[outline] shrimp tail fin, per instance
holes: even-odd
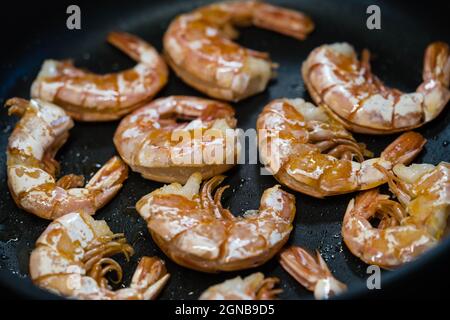
[[[108,35],[107,40],[109,43],[129,56],[136,61],[139,61],[140,55],[137,50],[140,40],[130,34],[123,32],[110,32]]]
[[[280,255],[280,263],[285,270],[292,276],[302,285],[309,290],[313,291],[317,282],[320,278],[321,266],[317,263],[312,255],[302,248],[298,247],[291,247],[283,251]]]
[[[253,13],[253,24],[259,27],[280,33],[303,41],[315,28],[314,21],[306,15],[300,12],[275,6],[265,3],[258,3],[256,9]]]
[[[383,159],[389,161],[394,165],[402,163],[406,165],[412,162],[415,158],[422,150],[426,142],[426,140],[421,134],[411,131],[404,133],[395,140],[382,152],[381,157]]]
[[[99,192],[95,199],[95,205],[97,209],[103,207],[121,188],[123,182],[127,179],[128,175],[128,167],[119,157],[115,156],[108,161],[90,180],[86,186],[87,189],[94,191],[99,191]]]
[[[145,59],[151,59],[150,63],[157,59],[157,54],[155,50],[154,51],[155,57],[150,57],[148,53],[151,51],[145,49],[146,53],[144,55],[144,48],[148,49],[149,45],[145,42],[137,37],[127,33],[123,32],[110,32],[108,35],[107,40],[109,43],[117,48],[134,60],[138,62],[146,62]]]
[[[424,58],[423,82],[417,90],[423,94],[424,98],[423,104],[425,120],[426,122],[430,121],[440,114],[447,104],[450,99],[450,92],[449,88],[450,84],[450,50],[448,44],[441,42],[434,42],[427,47]]]
[[[155,299],[157,295],[161,292],[170,277],[170,274],[168,274],[164,263],[161,259],[154,257],[143,257],[140,261],[131,281],[131,288],[138,290],[143,292],[144,300],[148,300]]]
[[[302,248],[293,246],[282,252],[280,256],[280,263],[285,270],[307,289],[314,292],[315,299],[327,299],[332,296],[346,290],[346,285],[334,278],[325,262],[318,251],[316,253],[316,258],[311,254]]]
[[[447,89],[450,85],[450,49],[447,43],[441,42],[434,42],[429,45],[426,50],[424,58],[424,63],[423,78],[424,82],[429,82],[427,81],[433,80],[439,83]]]

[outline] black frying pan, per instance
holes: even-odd
[[[299,72],[301,64],[311,50],[321,44],[347,40],[359,50],[369,48],[373,54],[373,69],[387,84],[403,90],[414,90],[421,81],[422,62],[424,50],[428,43],[435,40],[450,42],[450,25],[445,15],[450,5],[433,6],[428,2],[422,5],[389,3],[379,3],[382,15],[382,30],[369,31],[366,27],[366,7],[376,1],[317,1],[283,0],[271,2],[303,11],[311,16],[316,24],[316,29],[307,40],[302,42],[267,31],[251,28],[242,30],[239,42],[250,48],[270,52],[273,60],[280,63],[277,80],[273,81],[265,92],[236,104],[238,123],[242,129],[254,128],[258,114],[270,100],[281,97],[302,97],[310,101]],[[82,11],[82,30],[70,31],[66,29],[66,1],[15,4],[0,21],[2,36],[2,58],[0,62],[0,103],[13,96],[28,97],[31,83],[45,58],[74,58],[77,64],[98,72],[108,72],[129,67],[134,63],[105,42],[106,33],[113,30],[122,30],[137,34],[161,49],[162,36],[169,23],[177,14],[191,10],[208,2],[203,0],[189,1],[144,1],[79,3]],[[166,260],[171,279],[161,296],[162,299],[196,299],[208,286],[238,275],[245,275],[257,271],[281,278],[282,299],[311,298],[311,294],[293,280],[279,265],[275,259],[256,269],[230,273],[206,274],[180,267],[165,257],[151,239],[144,223],[133,207],[139,198],[161,185],[142,179],[138,174],[132,173],[119,194],[104,208],[97,213],[96,219],[105,219],[115,232],[124,232],[137,252],[128,264],[119,258],[125,272],[125,283],[128,283],[139,258],[144,255],[158,255]],[[354,194],[319,200],[297,193],[297,217],[289,243],[320,250],[336,277],[349,285],[349,293],[343,297],[355,297],[365,293],[366,265],[352,255],[345,247],[340,236],[341,223],[346,206]],[[17,208],[9,194],[6,182],[5,151],[8,137],[16,121],[1,108],[0,116],[0,284],[22,296],[45,298],[56,297],[35,288],[28,279],[28,260],[36,239],[49,223]],[[63,174],[80,173],[88,176],[97,170],[96,165],[103,163],[116,152],[111,139],[118,122],[104,123],[77,123],[67,143],[58,154]],[[231,189],[225,193],[223,202],[236,214],[241,214],[244,210],[257,208],[263,190],[277,183],[271,176],[259,176],[259,165],[241,165],[227,173]],[[411,280],[418,281],[418,276],[430,276],[438,262],[446,263],[444,252],[450,249],[450,239],[446,239],[439,246],[416,261],[396,271],[383,273],[382,288],[391,288]],[[440,161],[450,161],[449,149],[450,129],[448,125],[450,114],[447,109],[435,121],[417,130],[428,139],[425,150],[416,161],[436,164]],[[159,96],[176,94],[202,95],[186,85],[172,73],[169,83]],[[358,140],[365,143],[376,155],[397,136],[382,137],[357,135]]]

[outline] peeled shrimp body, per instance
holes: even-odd
[[[238,101],[264,91],[270,79],[274,77],[274,66],[267,53],[255,51],[245,48],[232,41],[238,37],[238,33],[234,26],[254,26],[270,30],[302,40],[314,29],[314,25],[310,18],[302,13],[255,1],[230,1],[205,6],[188,13],[178,16],[170,25],[164,36],[164,51],[167,62],[175,72],[184,82],[211,97],[229,101]]]
[[[369,154],[363,145],[356,142],[352,136],[341,124],[329,117],[321,107],[317,107],[300,99],[278,99],[268,104],[259,116],[257,122],[259,149],[262,162],[280,183],[294,190],[319,198],[353,192],[359,190],[371,189],[387,182],[386,176],[374,165],[378,164],[387,169],[391,169],[395,164],[410,162],[422,149],[426,141],[420,134],[412,132],[405,133],[389,145],[383,152],[379,158],[364,160],[364,156]]]
[[[124,181],[128,175],[128,168],[124,162],[117,157],[111,158],[90,180],[84,187],[84,177],[71,174],[63,177],[56,181],[55,176],[59,169],[59,164],[54,158],[55,154],[68,138],[70,130],[73,126],[73,122],[63,109],[53,104],[39,100],[28,101],[20,98],[14,98],[7,101],[6,105],[9,109],[9,114],[15,114],[22,116],[9,138],[7,150],[7,169],[8,185],[12,196],[17,205],[24,210],[43,218],[52,220],[74,211],[82,211],[87,214],[93,214],[111,200],[121,188]]]
[[[375,189],[363,192],[349,203],[344,219],[342,229],[343,240],[352,253],[368,264],[373,264],[389,269],[398,267],[416,258],[438,243],[447,228],[447,223],[450,212],[450,163],[441,162],[438,166],[426,164],[413,164],[407,167],[403,165],[396,165],[392,171],[384,171],[389,179],[390,190],[396,195],[397,201],[389,199],[389,195],[382,195]],[[377,227],[372,226],[371,221],[374,217],[380,221]]]
[[[423,81],[414,93],[404,93],[396,89],[387,87],[371,72],[369,51],[363,50],[362,60],[358,61],[355,51],[348,43],[337,43],[330,45],[323,45],[313,50],[303,64],[302,69],[303,78],[309,92],[316,104],[321,105],[329,111],[331,115],[351,131],[372,134],[387,134],[410,130],[421,126],[435,119],[442,111],[450,99],[450,53],[449,46],[442,42],[434,42],[427,47],[424,58]]]
[[[54,293],[71,298],[87,300],[148,300],[156,298],[167,282],[169,278],[163,261],[155,257],[142,257],[132,278],[130,287],[112,291],[105,276],[111,272],[115,272],[119,283],[122,278],[122,270],[119,264],[110,257],[121,252],[128,259],[133,253],[132,247],[127,244],[123,234],[113,234],[104,220],[97,221],[87,214],[74,212],[68,214],[53,221],[38,239],[36,243],[36,248],[32,251],[30,259],[30,275],[33,283]]]
[[[277,295],[283,290],[279,289],[274,289],[275,285],[280,281],[276,278],[265,278],[262,273],[254,273],[244,278],[238,277],[225,281],[217,285],[212,286],[202,293],[199,300],[271,300],[276,299]]]
[[[302,285],[307,289],[314,292],[315,298],[319,300],[328,299],[335,295],[343,292],[347,290],[347,286],[333,277],[327,265],[318,251],[316,259],[312,255],[302,248],[293,246],[284,250],[280,255],[280,263],[283,268]]]
[[[223,180],[224,176],[217,176],[204,183],[200,190],[201,175],[197,173],[192,175],[184,186],[177,183],[165,186],[143,197],[136,205],[136,209],[145,220],[153,239],[166,255],[178,264],[193,269],[205,272],[232,271],[256,267],[271,259],[286,242],[293,227],[292,223],[295,215],[295,200],[294,196],[282,190],[277,186],[267,189],[262,196],[259,211],[253,210],[248,211],[241,217],[235,217],[228,210],[223,208],[220,201],[222,193],[227,187],[220,187],[213,198],[211,193]]]
[[[185,183],[193,172],[200,172],[205,179],[227,171],[235,165],[239,154],[240,146],[237,137],[235,113],[233,108],[227,104],[217,101],[185,96],[172,96],[165,98],[160,98],[137,110],[123,119],[118,127],[114,136],[114,143],[122,159],[136,172],[141,173],[144,178],[167,183],[174,182]]]
[[[108,35],[108,41],[139,63],[134,68],[119,72],[102,75],[95,74],[75,67],[71,61],[45,60],[40,72],[31,89],[31,97],[59,104],[74,119],[80,121],[108,121],[115,120],[150,101],[167,82],[168,78],[168,71],[167,66],[156,50],[149,44],[135,36],[121,32],[113,32]]]

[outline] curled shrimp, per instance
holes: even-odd
[[[280,263],[283,268],[302,285],[307,289],[314,292],[315,298],[319,300],[328,299],[333,296],[341,293],[347,290],[347,286],[343,283],[334,278],[334,277],[329,270],[327,265],[318,251],[315,258],[303,248],[294,246],[284,250],[280,255]]]
[[[254,273],[244,278],[238,277],[225,281],[222,283],[212,286],[203,292],[198,300],[271,300],[276,299],[277,295],[283,290],[274,288],[279,281],[279,279],[274,277],[265,278],[263,273]]]
[[[397,201],[389,199],[388,195],[381,194],[375,189],[363,192],[349,203],[344,219],[342,229],[343,240],[352,253],[368,264],[374,264],[388,269],[397,267],[414,259],[436,244],[442,236],[447,226],[447,220],[450,213],[450,164],[443,162],[436,166],[425,164],[413,164],[408,167],[400,164],[395,166],[392,171],[384,170],[389,180],[390,189],[396,197]],[[379,222],[376,227],[372,226],[371,220],[376,218]]]
[[[300,99],[280,99],[272,102],[264,108],[257,121],[257,126],[259,137],[259,149],[262,161],[268,169],[280,183],[294,190],[319,198],[373,188],[386,182],[386,176],[373,165],[378,164],[387,169],[391,169],[396,163],[406,163],[412,160],[422,149],[426,141],[420,134],[412,132],[405,133],[389,145],[383,152],[379,158],[364,160],[364,156],[370,155],[362,144],[357,143],[350,133],[340,124],[328,116],[324,110]]]
[[[414,93],[404,93],[398,90],[385,86],[376,76],[371,73],[370,61],[370,54],[368,50],[363,50],[361,63],[357,58],[354,50],[348,43],[338,43],[330,45],[323,45],[313,50],[302,66],[303,78],[310,94],[316,103],[322,105],[340,122],[347,128],[355,132],[374,134],[387,134],[410,130],[433,120],[439,115],[446,105],[450,98],[449,86],[450,82],[450,53],[448,44],[440,42],[434,42],[427,47],[424,59],[423,82]]]
[[[200,173],[194,173],[184,186],[177,183],[165,186],[143,197],[136,205],[136,209],[146,221],[153,239],[166,255],[180,265],[193,269],[205,272],[232,271],[255,267],[261,265],[273,257],[276,253],[286,242],[292,229],[292,224],[295,214],[295,200],[294,196],[282,190],[277,186],[267,189],[262,196],[259,210],[248,210],[243,217],[234,217],[229,210],[223,208],[220,201],[223,192],[228,186],[219,188],[213,197],[211,193],[226,178],[222,176],[217,176],[204,183],[200,191],[201,177]]]
[[[66,142],[70,130],[73,126],[73,122],[63,109],[53,104],[39,100],[28,101],[20,98],[14,98],[7,101],[6,105],[9,109],[9,113],[21,116],[9,139],[7,150],[7,167],[8,185],[14,200],[19,207],[33,214],[46,219],[54,219],[71,212],[80,210],[88,214],[93,214],[113,198],[120,189],[128,174],[128,169],[125,163],[117,157],[111,158],[90,180],[84,187],[84,177],[71,174],[63,177],[56,181],[55,177],[60,167],[54,157],[59,148]]]
[[[60,295],[72,298],[87,300],[117,300],[134,299],[147,300],[156,298],[167,282],[169,278],[163,261],[155,257],[142,257],[131,281],[131,287],[113,291],[109,285],[107,277],[108,273],[116,273],[116,283],[122,282],[122,270],[120,266],[111,256],[121,253],[128,259],[134,252],[132,248],[127,242],[123,234],[113,234],[104,220],[97,221],[87,214],[74,212],[68,214],[53,221],[38,239],[30,258],[30,273],[33,283],[43,288]]]
[[[274,77],[274,66],[267,53],[255,51],[245,48],[232,41],[239,36],[234,26],[245,26],[252,25],[271,30],[302,40],[314,29],[314,25],[310,18],[302,13],[255,1],[231,1],[209,5],[179,16],[171,23],[163,39],[165,57],[168,63],[179,77],[186,83],[200,91],[212,97],[229,101],[238,101],[258,93],[264,91],[270,79]]]
[[[168,69],[163,59],[152,46],[135,36],[121,32],[113,32],[108,35],[108,41],[139,63],[135,67],[121,72],[102,75],[96,74],[76,68],[71,61],[46,60],[31,88],[31,96],[37,98],[60,105],[74,119],[80,121],[106,121],[115,120],[150,101],[167,82],[168,78]]]
[[[237,138],[236,125],[235,113],[233,108],[227,104],[217,101],[185,96],[173,96],[165,98],[160,98],[137,110],[123,119],[118,127],[114,136],[114,143],[122,159],[130,166],[132,170],[142,174],[144,178],[166,183],[175,182],[185,183],[193,172],[200,172],[205,179],[227,171],[235,165],[240,148]]]

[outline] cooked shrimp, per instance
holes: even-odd
[[[162,187],[139,200],[136,206],[137,210],[146,221],[153,239],[166,255],[180,265],[193,269],[205,272],[232,271],[250,268],[261,265],[273,257],[286,242],[292,229],[292,224],[295,214],[295,200],[294,196],[282,190],[277,186],[267,189],[262,196],[259,210],[248,210],[243,217],[234,217],[229,210],[223,208],[221,204],[221,197],[227,186],[219,188],[213,197],[211,193],[226,177],[217,176],[204,183],[200,191],[201,177],[200,173],[194,173],[184,186],[176,183]]]
[[[72,118],[79,121],[108,121],[117,119],[150,101],[167,82],[168,78],[168,69],[163,59],[153,47],[144,41],[130,34],[119,32],[111,32],[108,37],[108,41],[139,63],[135,67],[122,72],[100,75],[76,68],[71,61],[46,60],[43,65],[37,78],[32,85],[31,92],[32,97],[55,103],[63,107]]]
[[[395,166],[392,171],[384,170],[389,180],[390,189],[399,201],[390,200],[388,195],[381,195],[377,189],[364,192],[359,195],[355,199],[350,201],[346,211],[342,228],[343,239],[350,251],[368,264],[374,264],[386,268],[394,268],[412,260],[437,243],[445,231],[450,210],[450,164],[443,162],[436,166],[425,164],[414,164],[408,167],[400,164]],[[378,218],[379,223],[376,228],[369,221],[374,218]]]
[[[9,109],[9,113],[21,116],[9,139],[7,150],[7,167],[8,185],[14,200],[19,207],[42,218],[53,219],[74,211],[82,211],[88,214],[93,214],[113,198],[120,189],[128,174],[128,167],[117,157],[113,157],[91,178],[84,188],[80,188],[84,183],[84,176],[68,175],[63,177],[56,181],[55,176],[59,168],[59,164],[54,158],[55,154],[68,138],[69,131],[73,126],[73,122],[64,110],[53,104],[39,100],[28,101],[20,98],[14,98],[7,101],[6,105]]]
[[[225,281],[217,285],[212,286],[202,293],[199,300],[271,300],[276,299],[277,295],[283,291],[280,289],[274,289],[275,285],[279,282],[279,278],[265,278],[263,274],[258,272],[259,273],[254,273],[244,278],[238,277]]]
[[[240,148],[238,142],[233,108],[227,104],[221,102],[194,97],[180,96],[172,96],[153,101],[148,105],[137,110],[123,119],[116,131],[114,138],[114,142],[119,153],[126,163],[135,171],[141,173],[144,178],[167,183],[174,182],[185,183],[192,173],[200,172],[205,180],[206,179],[229,170],[236,164]]]
[[[134,299],[145,300],[154,299],[163,288],[169,278],[163,261],[155,257],[142,257],[131,281],[131,287],[113,291],[108,284],[107,273],[116,273],[116,284],[122,281],[122,270],[119,264],[109,257],[119,253],[124,254],[127,259],[134,253],[132,247],[127,243],[123,234],[113,234],[104,220],[97,221],[87,214],[81,213],[70,213],[53,221],[38,239],[36,243],[36,248],[32,251],[30,259],[30,273],[33,283],[41,287],[57,294],[72,298],[87,300],[115,300]]]
[[[300,247],[293,246],[283,251],[280,255],[280,263],[283,268],[302,285],[307,289],[314,292],[315,298],[319,300],[326,299],[343,292],[347,290],[347,286],[333,277],[326,263],[321,256],[319,252],[317,252],[317,257],[315,258],[305,250]]]
[[[359,144],[343,126],[329,117],[321,107],[317,107],[300,99],[280,99],[272,102],[264,108],[257,121],[257,126],[259,137],[259,149],[262,161],[279,182],[294,190],[319,198],[373,188],[386,182],[386,176],[373,165],[377,163],[387,169],[391,169],[396,163],[406,163],[412,160],[421,150],[426,141],[420,134],[412,132],[405,133],[387,147],[380,157],[364,161],[364,155],[370,155],[363,145]]]
[[[340,122],[347,128],[355,132],[374,134],[387,134],[410,130],[431,121],[437,117],[446,105],[450,98],[449,86],[450,82],[450,52],[447,44],[440,42],[434,42],[427,47],[424,59],[423,82],[414,93],[405,93],[385,86],[376,76],[371,73],[370,62],[370,54],[368,50],[364,50],[362,54],[362,62],[358,61],[354,50],[348,43],[338,43],[330,45],[323,45],[313,50],[303,65],[302,70],[303,78],[310,94],[316,103],[322,105]]]
[[[302,40],[314,29],[314,25],[310,18],[302,13],[255,1],[232,1],[209,5],[179,16],[171,23],[163,38],[164,52],[168,63],[179,77],[189,85],[212,97],[230,101],[238,101],[258,93],[264,91],[270,79],[274,77],[275,66],[270,59],[268,53],[255,51],[245,48],[232,41],[239,36],[234,26],[247,26],[252,25],[271,30]]]

